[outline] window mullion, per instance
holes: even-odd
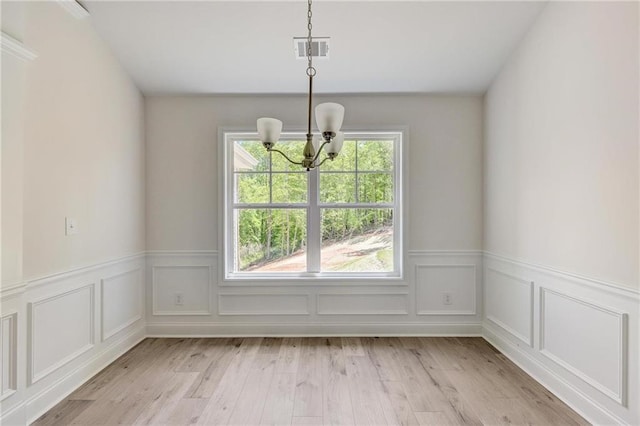
[[[307,222],[307,272],[319,273],[321,265],[321,225],[320,227],[321,215],[318,206],[319,194],[319,174],[317,168],[308,172],[308,199]]]

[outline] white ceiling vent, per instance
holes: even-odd
[[[313,37],[312,40],[311,47],[312,57],[317,58],[322,58],[329,59],[329,37]],[[295,54],[297,59],[307,59],[307,51],[308,39],[305,37],[294,37],[294,46]]]

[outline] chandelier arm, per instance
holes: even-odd
[[[301,165],[304,163],[300,162],[297,162],[292,160],[283,152],[277,149],[272,148],[268,148],[267,151],[270,152],[276,152],[283,156],[286,160],[293,164],[297,165]]]
[[[324,158],[320,163],[315,166],[315,167],[319,167],[323,165],[321,164],[324,164],[327,160],[332,159],[332,158],[328,156]]]
[[[312,162],[315,163],[319,156],[321,152],[323,147],[329,143],[330,142],[326,141],[321,144],[321,145],[318,149],[316,153],[314,158],[313,158]],[[321,163],[317,165],[320,166],[318,165],[323,164]]]

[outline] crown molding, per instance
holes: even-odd
[[[82,4],[75,0],[56,0],[58,4],[64,8],[67,12],[77,19],[83,19],[89,17],[89,12]]]
[[[4,32],[1,32],[0,45],[1,43],[1,52],[9,54],[19,59],[26,61],[30,61],[35,59],[38,55],[34,52],[25,47],[23,43],[17,40]]]

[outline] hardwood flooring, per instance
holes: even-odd
[[[338,425],[500,425],[504,424],[579,425],[588,423],[481,338],[248,338],[146,339],[95,376],[35,422],[36,426],[53,425]]]

